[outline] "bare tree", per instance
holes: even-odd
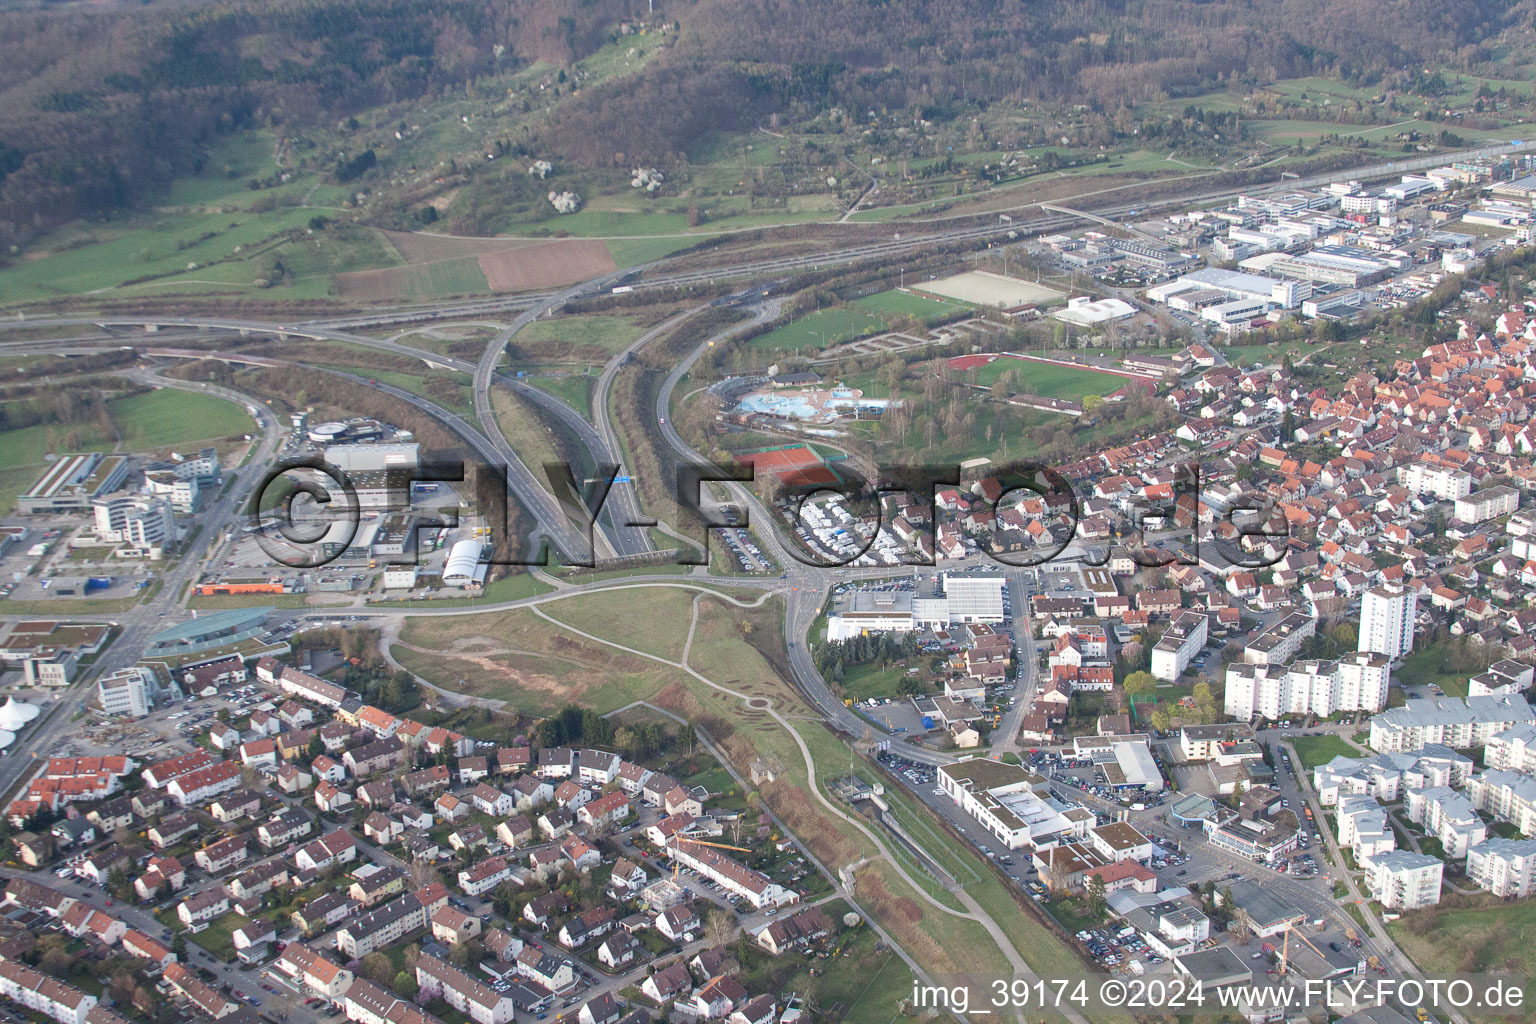
[[[736,929],[736,922],[734,916],[725,910],[715,910],[709,914],[705,927],[705,934],[711,946],[717,948],[724,946],[730,941]]]

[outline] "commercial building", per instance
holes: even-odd
[[[1207,268],[1180,275],[1177,279],[1146,290],[1148,300],[1171,304],[1174,297],[1188,294],[1195,291],[1215,291],[1225,300],[1247,299],[1260,300],[1285,309],[1294,309],[1311,291],[1310,286],[1301,282],[1215,268]]]
[[[1170,682],[1176,681],[1193,661],[1196,655],[1206,642],[1208,634],[1208,617],[1199,611],[1180,611],[1153,648],[1151,659],[1151,674],[1158,679]]]
[[[482,587],[489,565],[484,559],[484,544],[475,538],[457,541],[450,549],[442,573],[443,585],[470,589]]]
[[[1320,246],[1308,252],[1294,255],[1284,255],[1268,261],[1268,269],[1272,273],[1305,281],[1337,284],[1355,288],[1380,281],[1391,273],[1391,264],[1368,250],[1345,246]]]
[[[130,460],[123,456],[107,456],[97,453],[59,455],[33,485],[17,499],[17,512],[23,515],[43,515],[86,512],[94,499],[120,489],[127,474]]]
[[[119,670],[102,678],[98,683],[98,699],[103,710],[107,715],[141,717],[154,710],[161,689],[154,671],[141,666],[134,666]]]
[[[123,491],[91,499],[91,509],[95,516],[95,536],[104,543],[117,543],[150,557],[157,557],[169,548],[175,548],[177,521],[168,501],[160,497]]]
[[[946,605],[947,625],[962,623],[998,623],[1004,620],[1003,601],[1006,577],[999,573],[977,574],[962,574],[946,573],[941,575],[940,582]]]
[[[936,770],[939,788],[1010,850],[1029,846],[1038,849],[1048,848],[1067,839],[1084,839],[1086,823],[1075,821],[1066,814],[1066,808],[1049,796],[1050,791],[1047,779],[1018,766],[983,758],[972,758],[941,766]]]
[[[837,598],[834,614],[828,616],[827,635],[828,641],[841,641],[872,633],[889,632],[909,632],[916,628],[913,605],[914,594],[904,591],[872,591],[853,589]]]
[[[998,623],[1004,621],[1004,590],[1007,578],[1000,574],[963,574],[943,573],[936,582],[926,579],[916,580],[913,590],[879,590],[851,589],[837,598],[833,613],[828,617],[827,640],[844,640],[876,632],[907,632],[917,629],[943,629],[955,624],[976,623]]]
[[[414,443],[332,444],[324,449],[324,460],[349,474],[393,470],[412,470],[419,466],[419,445]]]
[[[1369,589],[1363,597],[1357,647],[1358,651],[1381,653],[1392,659],[1402,657],[1413,650],[1415,621],[1417,606],[1417,594],[1413,590],[1391,585],[1382,585]]]
[[[1360,863],[1366,872],[1366,884],[1373,897],[1385,907],[1394,910],[1408,910],[1437,904],[1440,899],[1444,863],[1438,858],[1406,850],[1395,850],[1377,856],[1368,858]]]
[[[1053,318],[1063,322],[1080,326],[1089,327],[1131,318],[1135,315],[1135,307],[1120,299],[1112,298],[1096,300],[1081,296],[1069,299],[1065,307],[1057,309],[1050,314]]]
[[[205,614],[161,631],[150,638],[145,650],[145,659],[150,660],[188,656],[234,644],[256,637],[265,629],[264,623],[273,609],[267,605]]]
[[[1216,847],[1257,862],[1272,863],[1297,847],[1297,830],[1274,822],[1234,819],[1220,825],[1211,819],[1205,822],[1205,831],[1209,842]]]

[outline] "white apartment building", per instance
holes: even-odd
[[[1522,693],[1529,689],[1536,678],[1536,667],[1506,659],[1492,664],[1487,671],[1469,678],[1468,696],[1506,695]]]
[[[515,1003],[511,996],[497,990],[456,968],[431,956],[422,955],[416,963],[416,978],[421,991],[432,997],[440,995],[451,1006],[479,1024],[507,1024],[514,1019]]]
[[[1151,674],[1158,679],[1170,682],[1176,681],[1193,661],[1196,655],[1208,640],[1208,619],[1205,614],[1195,611],[1181,611],[1175,617],[1153,649],[1151,660]]]
[[[30,969],[15,961],[0,961],[0,994],[20,1005],[66,1024],[84,1024],[87,1016],[99,1001],[96,997]]]
[[[159,686],[152,670],[137,666],[119,670],[101,679],[98,684],[98,699],[103,710],[107,715],[139,717],[149,714],[154,708]]]
[[[725,889],[740,896],[757,909],[781,906],[799,901],[798,894],[772,881],[768,876],[741,863],[713,848],[681,843],[674,838],[666,849],[668,854],[682,865],[719,884]]]
[[[1287,664],[1295,658],[1305,640],[1316,633],[1316,620],[1309,616],[1298,614],[1290,614],[1274,622],[1247,643],[1243,652],[1243,662],[1247,664],[1275,666]]]
[[[1358,862],[1367,857],[1387,853],[1395,848],[1395,835],[1389,824],[1387,812],[1374,798],[1362,795],[1351,795],[1340,798],[1336,811],[1337,838],[1340,845],[1349,847]]]
[[[1406,850],[1395,850],[1370,859],[1360,865],[1366,870],[1366,883],[1373,896],[1385,907],[1395,910],[1415,909],[1436,904],[1440,900],[1444,863],[1435,857]]]
[[[1522,697],[1505,695],[1461,698],[1425,698],[1408,700],[1403,707],[1389,709],[1371,718],[1369,746],[1380,752],[1416,751],[1432,743],[1460,749],[1486,745],[1492,737],[1517,725],[1536,725],[1536,712]]]
[[[1514,513],[1519,505],[1519,492],[1505,484],[1482,489],[1455,500],[1454,505],[1455,518],[1465,523],[1475,524]]]
[[[1422,462],[1413,462],[1398,469],[1398,482],[1416,494],[1432,496],[1440,500],[1455,501],[1471,493],[1472,479],[1470,473],[1459,469]]]
[[[1466,792],[1473,807],[1510,822],[1525,836],[1536,834],[1536,778],[1504,770],[1488,770],[1471,779]]]
[[[1487,829],[1467,795],[1445,787],[1431,787],[1423,789],[1409,789],[1406,794],[1406,807],[1409,820],[1420,825],[1430,834],[1439,840],[1447,857],[1460,859],[1465,857],[1468,849],[1486,840]]]
[[[394,943],[409,933],[425,927],[429,922],[428,907],[413,893],[407,893],[361,916],[348,921],[336,934],[335,939],[337,951],[352,959],[359,959],[371,952]]]
[[[1417,595],[1414,591],[1399,587],[1383,585],[1368,590],[1363,597],[1357,647],[1358,651],[1381,653],[1394,660],[1413,650],[1414,628],[1417,606]]]
[[[1493,736],[1484,748],[1484,765],[1489,768],[1536,776],[1536,726],[1521,724]]]
[[[1315,714],[1323,718],[1340,711],[1380,711],[1386,706],[1390,674],[1390,660],[1384,655],[1368,652],[1359,652],[1336,661],[1302,661],[1285,668],[1271,664],[1232,663],[1227,669],[1224,710],[1229,717],[1245,720],[1257,717],[1274,720],[1290,715]]]
[[[1467,855],[1466,874],[1468,880],[1498,896],[1506,898],[1524,898],[1531,894],[1536,877],[1536,840],[1528,839],[1515,840],[1502,838],[1493,838],[1472,848]]]
[[[1432,745],[1412,753],[1387,753],[1361,758],[1337,757],[1314,769],[1313,785],[1322,806],[1332,806],[1348,795],[1367,795],[1383,803],[1395,802],[1404,789],[1424,789],[1434,787],[1463,787],[1471,777],[1473,761],[1447,747]]]

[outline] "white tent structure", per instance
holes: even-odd
[[[0,731],[12,733],[19,731],[36,718],[40,713],[40,708],[27,702],[17,701],[13,695],[0,709]]]
[[[442,574],[443,585],[465,588],[482,586],[489,564],[483,560],[484,544],[478,540],[467,539],[456,542],[449,551]]]

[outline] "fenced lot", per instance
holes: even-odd
[[[1043,304],[1065,298],[1063,293],[1039,284],[986,271],[970,271],[935,281],[927,282],[920,286],[921,291],[980,306],[1007,309],[1030,303]]]

